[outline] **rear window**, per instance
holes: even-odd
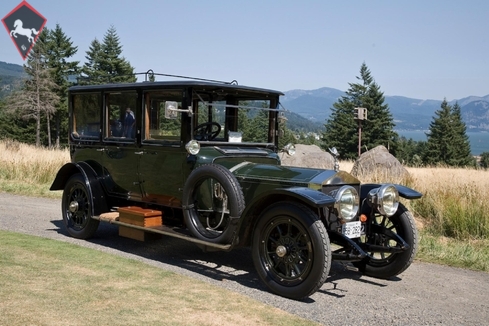
[[[72,127],[72,135],[74,138],[89,139],[99,139],[101,132],[101,100],[102,98],[100,93],[88,93],[84,94],[77,94],[73,95],[72,106],[73,106]]]

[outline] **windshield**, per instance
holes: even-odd
[[[274,144],[276,140],[275,131],[277,128],[277,100],[268,98],[252,97],[248,94],[242,98],[237,94],[222,96],[216,96],[216,91],[211,94],[202,92],[198,92],[194,94],[194,136],[196,140],[202,141],[225,142],[237,143]]]

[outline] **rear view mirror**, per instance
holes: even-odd
[[[178,118],[177,114],[178,110],[178,106],[177,102],[170,101],[166,101],[165,104],[165,118],[168,119],[176,119]]]
[[[190,115],[191,117],[193,114],[192,107],[190,106],[186,109],[179,109],[178,107],[178,103],[173,101],[166,101],[165,104],[165,118],[170,119],[177,119],[178,117],[177,113],[180,112],[184,112]]]

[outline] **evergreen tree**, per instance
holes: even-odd
[[[248,125],[246,132],[243,136],[244,139],[251,142],[263,142],[268,140],[268,132],[269,116],[269,112],[265,110],[259,110],[256,114],[251,120]]]
[[[68,129],[68,108],[67,95],[68,87],[72,85],[68,80],[69,76],[77,73],[79,61],[68,61],[68,59],[75,55],[78,49],[73,43],[70,38],[65,35],[58,23],[56,26],[54,30],[48,31],[45,43],[46,47],[47,66],[49,67],[54,80],[58,86],[57,93],[60,98],[59,104],[56,108],[54,115],[55,125],[55,146],[59,148],[62,135],[63,135],[63,141],[67,141]]]
[[[435,116],[430,124],[428,135],[427,150],[425,154],[424,161],[429,164],[436,164],[440,163],[452,166],[459,166],[472,165],[474,161],[470,153],[470,145],[468,137],[466,134],[466,127],[462,119],[458,102],[452,107],[447,102],[445,98],[439,110],[435,111]]]
[[[101,60],[102,44],[95,38],[91,43],[85,57],[86,61],[84,65],[81,70],[83,75],[81,79],[79,80],[79,84],[97,84],[102,83],[101,78],[102,71],[100,62]]]
[[[480,156],[480,166],[485,169],[489,168],[489,152],[482,152]]]
[[[325,131],[323,135],[323,148],[336,147],[342,158],[351,159],[355,159],[358,154],[358,124],[354,119],[354,109],[358,107],[368,108],[368,120],[362,121],[362,150],[371,148],[382,145],[393,151],[396,149],[394,147],[397,142],[398,136],[393,129],[395,125],[387,104],[384,104],[385,99],[383,94],[380,90],[380,86],[376,84],[366,64],[364,62],[360,69],[360,77],[355,77],[361,82],[357,83],[349,83],[350,88],[343,97],[333,104],[332,113],[325,125]]]
[[[96,38],[92,41],[89,49],[86,53],[86,57],[87,61],[82,70],[83,73],[88,80],[82,83],[97,84],[112,82],[112,83],[135,82],[134,69],[126,59],[122,55],[122,46],[114,26],[111,26],[104,36],[103,42],[101,44]]]
[[[287,120],[285,116],[281,116],[283,117],[279,117],[279,129],[280,133],[279,142],[279,150],[284,148],[286,145],[290,143],[295,144],[297,140],[296,139],[292,130],[289,129],[287,125]]]
[[[333,104],[332,112],[325,125],[325,131],[323,134],[323,141],[322,148],[326,150],[329,148],[336,147],[342,159],[353,159],[357,157],[358,149],[358,138],[357,123],[355,122],[353,113],[355,105],[352,103],[347,95],[341,98]]]
[[[471,150],[470,143],[469,139],[466,133],[466,126],[463,121],[461,113],[461,109],[457,101],[452,108],[451,112],[452,116],[452,122],[451,127],[453,135],[452,143],[453,151],[453,155],[449,161],[449,165],[456,166],[475,166],[475,160],[471,154]]]
[[[407,139],[404,137],[400,137],[397,143],[396,158],[403,164],[411,166],[418,166],[422,165],[423,159],[426,150],[427,142],[425,141],[415,141],[411,138]]]
[[[35,142],[36,146],[41,146],[41,129],[44,116],[47,126],[46,130],[47,132],[48,146],[51,146],[50,127],[51,116],[55,111],[59,101],[59,97],[56,93],[57,86],[53,79],[47,64],[46,49],[45,41],[47,32],[43,32],[30,52],[27,61],[23,68],[29,77],[23,81],[22,89],[13,92],[8,98],[8,105],[10,109],[15,111],[26,120],[34,119],[36,125],[35,130]]]
[[[446,163],[450,154],[451,145],[450,143],[451,139],[450,126],[451,120],[450,111],[451,109],[446,100],[441,103],[441,108],[435,112],[435,116],[430,124],[429,131],[427,134],[428,140],[427,151],[424,160],[427,164],[435,164],[441,162]]]

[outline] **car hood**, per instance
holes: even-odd
[[[293,183],[297,185],[301,185],[319,189],[324,185],[353,184],[360,184],[359,180],[348,173],[344,171],[339,171],[329,170],[287,166],[264,164],[260,164],[249,162],[242,162],[230,168],[230,170],[238,179],[250,181],[263,182]]]

